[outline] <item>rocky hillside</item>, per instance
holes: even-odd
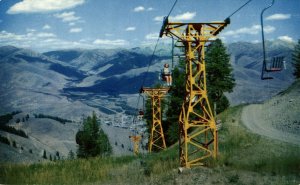
[[[83,114],[92,112],[94,109],[78,101],[70,101],[67,97],[62,95],[62,89],[64,88],[73,81],[79,80],[84,78],[85,74],[75,68],[60,61],[54,60],[49,58],[44,55],[28,50],[16,48],[9,46],[0,48],[1,57],[0,62],[1,66],[0,71],[0,77],[1,81],[0,90],[0,100],[2,104],[0,108],[0,114],[4,114],[18,110],[22,110],[31,113],[44,113],[57,116],[68,117],[71,119],[78,119]]]
[[[242,119],[244,124],[253,132],[265,136],[269,137],[275,140],[279,140],[287,142],[298,145],[300,145],[300,87],[300,80],[297,80],[288,89],[280,93],[274,97],[267,101],[262,104],[253,104],[248,106],[244,108],[242,115]]]
[[[1,142],[0,149],[0,162],[27,163],[35,162],[39,162],[47,160],[57,160],[64,159],[68,158],[71,151],[75,153],[76,151],[75,135],[79,127],[80,129],[80,124],[71,120],[64,122],[60,120],[64,119],[56,119],[59,117],[47,118],[45,116],[34,114],[28,114],[24,112],[20,112],[12,116],[8,123],[1,123],[0,135],[2,139],[6,138],[9,143]],[[11,131],[7,131],[2,127],[12,127],[19,131],[25,133],[25,136],[16,134],[16,133]]]

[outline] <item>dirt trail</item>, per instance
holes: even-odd
[[[244,107],[242,114],[242,121],[246,127],[255,133],[275,139],[295,144],[300,146],[300,81],[297,81],[286,91],[261,104],[255,104]]]
[[[292,143],[298,145],[300,145],[300,135],[296,134],[290,133],[286,131],[274,128],[275,127],[270,124],[272,122],[271,118],[272,119],[270,115],[267,115],[268,113],[265,115],[262,113],[266,111],[262,109],[263,105],[249,105],[244,108],[242,114],[242,121],[247,128],[251,130],[251,131],[260,135],[266,136],[271,138],[273,139],[280,140],[285,142]]]

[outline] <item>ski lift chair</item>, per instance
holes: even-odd
[[[281,71],[283,69],[284,63],[284,57],[282,56],[278,57],[273,57],[271,62],[269,63],[267,63],[267,65],[265,69],[266,72],[274,72]]]
[[[265,40],[264,35],[264,28],[263,17],[263,13],[268,9],[274,5],[275,0],[272,0],[272,3],[263,9],[260,16],[261,22],[261,32],[262,36],[263,54],[263,62],[261,74],[261,79],[264,80],[273,79],[273,77],[267,76],[265,76],[266,73],[273,72],[278,72],[282,70],[285,66],[285,64],[284,57],[282,56],[277,57],[273,57],[271,61],[267,61],[266,58]]]

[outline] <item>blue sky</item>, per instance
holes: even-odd
[[[60,49],[81,48],[91,49],[94,48],[128,48],[152,44],[156,41],[161,25],[163,16],[167,15],[175,0],[0,0],[0,46],[7,45],[12,45],[32,49],[38,51],[47,51]],[[291,42],[296,42],[300,37],[300,0],[275,0],[275,5],[265,12],[265,23],[266,39],[270,40],[279,39]],[[179,0],[171,14],[171,20],[185,22],[206,22],[223,20],[234,11],[243,4],[247,0]],[[224,42],[228,43],[240,41],[257,42],[261,41],[260,28],[260,11],[272,1],[270,0],[254,0],[231,18],[231,24],[223,30],[219,36]]]

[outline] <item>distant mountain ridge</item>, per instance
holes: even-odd
[[[263,57],[262,44],[258,43],[252,44],[254,43],[241,42],[229,44],[227,48],[228,52],[231,56],[231,63],[234,70],[233,72],[236,80],[236,86],[233,91],[233,93],[227,94],[232,105],[236,105],[242,103],[246,103],[261,102],[269,98],[288,87],[294,80],[293,74],[292,58],[291,58],[293,50],[295,44],[282,41],[278,40],[266,42],[266,50],[267,60],[271,60],[272,57],[281,56],[285,56],[286,65],[286,69],[282,70],[281,72],[271,73],[269,75],[275,78],[272,80],[261,80],[261,73]]]
[[[93,111],[98,115],[106,115],[126,112],[135,110],[134,94],[138,93],[142,85],[150,87],[159,82],[158,76],[165,62],[171,63],[170,48],[165,46],[160,48],[153,57],[151,48],[141,48],[106,50],[89,50],[81,49],[53,51],[41,54],[30,50],[9,46],[2,46],[0,50],[0,80],[0,99],[1,103],[0,115],[19,110],[23,111],[24,115],[45,114],[75,121],[64,125],[55,121],[47,119],[42,120],[30,118],[28,122],[17,124],[12,120],[11,125],[26,130],[31,140],[20,138],[4,132],[0,132],[1,136],[7,136],[13,139],[24,148],[23,153],[18,153],[17,149],[12,147],[1,144],[1,151],[6,150],[3,155],[9,155],[18,156],[18,161],[30,160],[31,153],[25,150],[32,149],[35,154],[35,160],[40,160],[42,149],[53,155],[56,149],[64,156],[68,156],[68,151],[77,149],[74,138],[83,116],[90,115]],[[267,42],[268,57],[279,56],[285,56],[287,69],[279,73],[273,74],[274,80],[261,81],[260,77],[262,60],[261,44],[257,44],[241,42],[229,44],[227,47],[237,85],[232,93],[226,94],[232,106],[242,103],[262,102],[288,87],[294,80],[292,75],[291,54],[295,45],[279,41]],[[52,146],[45,145],[50,142]],[[128,96],[128,100],[123,99]]]
[[[141,85],[150,86],[158,82],[158,77],[164,63],[171,61],[170,50],[167,46],[161,47],[158,54],[157,53],[152,57],[151,48],[113,49],[106,50],[102,49],[85,50],[85,49],[64,50],[52,51],[41,54],[28,50],[8,46],[0,47],[1,62],[14,63],[26,62],[38,66],[44,70],[51,71],[57,74],[63,75],[64,82],[57,91],[65,95],[75,92],[100,93],[109,95],[128,94],[137,93]],[[261,43],[256,43],[238,42],[227,45],[228,52],[231,56],[231,61],[237,85],[233,93],[227,94],[232,104],[236,104],[257,101],[262,101],[270,96],[275,94],[286,87],[293,82],[291,59],[291,55],[294,45],[280,40],[266,42],[267,57],[280,56],[285,56],[287,69],[282,72],[275,74],[271,74],[275,79],[261,82],[260,78],[262,58],[262,50]],[[271,92],[267,95],[263,93],[267,86]],[[248,93],[242,93],[247,89]],[[141,81],[145,81],[143,85]]]

